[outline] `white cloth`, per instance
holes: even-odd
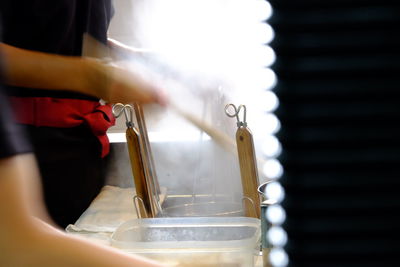
[[[117,227],[124,222],[131,219],[137,218],[136,211],[133,202],[133,198],[136,193],[134,188],[123,188],[106,185],[102,189],[98,196],[93,201],[89,207],[80,217],[75,224],[67,226],[66,231],[69,232],[101,232],[110,233],[114,232]]]
[[[67,226],[66,232],[70,234],[77,235],[84,238],[90,239],[98,243],[102,243],[108,245],[110,244],[110,238],[113,232],[123,223],[129,220],[137,218],[137,214],[134,205],[133,198],[136,194],[135,188],[123,188],[114,186],[106,185],[102,189],[98,196],[94,199],[89,207],[80,217],[75,223]],[[161,187],[161,195],[159,196],[161,205],[166,196],[166,187]]]

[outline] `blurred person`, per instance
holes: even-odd
[[[96,244],[67,234],[40,220],[47,217],[40,191],[40,183],[39,174],[32,148],[26,137],[22,127],[13,122],[7,99],[0,88],[0,209],[0,266],[7,266],[83,266],[111,266],[116,267],[131,266],[156,267],[161,265],[153,261],[135,256],[124,254],[115,249]]]
[[[163,103],[163,98],[158,89],[137,73],[129,73],[98,60],[81,57],[84,32],[103,44],[116,46],[116,42],[108,42],[107,31],[113,12],[111,0],[3,0],[0,4],[3,26],[3,42],[1,46],[4,53],[4,80],[7,85],[7,91],[18,123],[25,125],[37,159],[42,180],[45,202],[50,215],[57,224],[64,228],[70,223],[74,223],[87,208],[100,191],[105,181],[107,156],[109,152],[109,144],[106,134],[107,129],[114,124],[114,118],[109,105],[100,105],[99,98],[112,103],[118,102]]]

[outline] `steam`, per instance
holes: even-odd
[[[150,138],[156,132],[163,135],[181,136],[185,133],[194,137],[178,142],[174,141],[154,144],[153,148],[156,166],[160,183],[168,188],[168,194],[181,194],[198,195],[203,194],[228,195],[229,201],[242,202],[237,196],[241,194],[240,174],[237,157],[215,142],[215,136],[204,138],[205,134],[180,116],[190,114],[204,121],[232,140],[235,138],[236,121],[224,114],[224,106],[229,103],[246,105],[248,110],[248,125],[254,135],[256,150],[262,147],[258,142],[260,136],[276,131],[277,126],[273,129],[264,126],[265,104],[276,101],[264,93],[275,84],[276,78],[271,70],[266,68],[275,60],[274,52],[266,45],[273,37],[273,29],[262,22],[270,16],[271,10],[268,2],[260,0],[114,0],[116,12],[110,28],[110,37],[130,46],[147,51],[136,58],[127,58],[125,64],[138,66],[157,74],[152,78],[164,87],[173,102],[174,110],[151,106],[146,107],[146,118]],[[201,201],[194,196],[193,201]],[[264,98],[268,102],[259,101]]]

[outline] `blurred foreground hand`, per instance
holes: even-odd
[[[137,102],[145,104],[148,103],[156,103],[162,105],[166,105],[167,99],[164,90],[160,87],[159,87],[155,81],[150,78],[151,74],[132,68],[127,69],[120,66],[105,63],[99,60],[86,58],[87,64],[89,64],[86,71],[89,71],[85,77],[88,84],[87,88],[93,90],[93,94],[106,101],[112,103],[128,103]]]

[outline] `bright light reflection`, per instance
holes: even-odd
[[[278,182],[270,182],[265,188],[265,194],[267,198],[267,199],[274,200],[278,202],[281,202],[284,198],[284,190],[280,183]]]
[[[275,35],[275,33],[270,25],[263,23],[258,23],[260,24],[248,25],[251,26],[246,33],[246,36],[242,36],[245,38],[250,38],[246,41],[252,41],[253,43],[264,44],[269,44],[273,39]]]
[[[287,234],[282,227],[277,226],[273,226],[268,230],[267,234],[267,238],[270,243],[274,246],[278,246],[283,247],[287,242]]]
[[[277,80],[276,74],[269,68],[265,68],[257,70],[257,72],[253,73],[253,76],[255,80],[258,84],[258,87],[262,86],[262,89],[269,90],[273,88],[276,84]]]
[[[269,222],[273,223],[271,224],[279,225],[283,223],[285,221],[286,217],[286,213],[284,209],[283,209],[281,205],[280,205],[277,204],[269,206],[266,210],[265,215]]]
[[[281,151],[281,145],[277,138],[274,136],[270,135],[270,136],[265,137],[262,144],[262,153],[267,157],[273,157],[279,155]]]
[[[257,64],[258,65],[262,67],[268,67],[272,65],[275,61],[276,60],[276,56],[273,50],[270,46],[262,45],[261,44],[258,48],[259,51],[258,52],[256,47],[253,54],[256,55],[258,54],[258,63],[255,61]]]
[[[253,66],[246,69],[241,69],[239,68],[235,70],[231,69],[233,74],[229,80],[231,84],[241,92],[239,93],[244,93],[249,90],[256,91],[267,90],[271,90],[276,84],[277,78],[275,74],[271,69],[258,66],[257,68]]]
[[[274,54],[270,51],[264,56],[253,46],[269,43],[274,37],[273,29],[264,22],[272,14],[272,8],[268,2],[260,0],[205,0],[201,1],[193,0],[153,0],[149,1],[141,1],[141,11],[139,25],[137,40],[141,40],[142,46],[156,52],[164,58],[166,62],[170,62],[188,71],[199,71],[203,72],[206,70],[210,73],[220,73],[222,69],[228,74],[238,68],[243,72],[254,67],[252,59],[269,58],[262,63],[270,65],[274,58]]]
[[[165,142],[163,143],[174,142],[194,142],[211,140],[210,136],[204,133],[201,134],[199,131],[192,131],[194,132],[186,131],[174,131],[172,132],[165,131],[161,132],[149,132],[148,134],[150,143],[160,143]],[[110,143],[126,143],[126,133],[107,133]]]
[[[274,93],[270,91],[266,91],[258,98],[259,104],[262,104],[263,110],[265,112],[272,112],[279,106],[279,102],[278,98],[275,93]]]
[[[289,261],[288,256],[285,251],[281,248],[274,248],[272,249],[271,250],[269,256],[271,264],[276,267],[283,267],[288,265]]]
[[[268,24],[261,24],[264,31],[262,35],[258,38],[262,38],[261,41],[263,44],[268,44],[274,39],[275,35],[275,33],[272,27]]]
[[[274,134],[279,131],[280,127],[280,122],[276,116],[273,114],[269,113],[267,114],[266,114],[261,117],[264,124],[261,125],[257,125],[257,129],[258,128],[260,132],[262,132],[266,134]]]
[[[283,173],[283,168],[279,161],[276,159],[268,159],[264,164],[263,169],[263,173],[267,178],[272,179],[278,179]]]
[[[255,0],[253,4],[254,8],[253,9],[254,15],[253,13],[254,18],[255,18],[261,21],[267,20],[272,16],[273,12],[272,7],[268,1],[262,0]]]

